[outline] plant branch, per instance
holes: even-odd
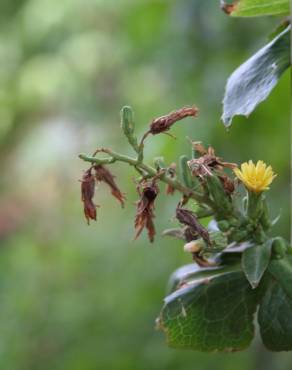
[[[140,158],[134,158],[115,152],[110,149],[104,148],[100,148],[94,153],[105,153],[109,155],[109,158],[102,158],[100,159],[93,156],[88,156],[84,154],[80,154],[79,158],[87,162],[94,164],[109,164],[113,163],[117,161],[127,163],[135,168],[139,174],[144,173],[152,177],[156,176],[162,181],[173,187],[175,189],[180,192],[185,196],[189,198],[193,199],[198,202],[208,204],[206,205],[212,206],[211,200],[204,195],[183,185],[181,182],[166,175],[167,174],[163,171],[159,174],[156,169],[142,162],[140,162]]]

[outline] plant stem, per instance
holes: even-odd
[[[197,201],[197,202],[206,204],[212,207],[212,202],[204,195],[189,188],[185,186],[179,181],[168,176],[162,171],[160,175],[156,170],[156,169],[140,161],[140,158],[134,158],[124,155],[118,153],[106,148],[101,148],[96,151],[96,153],[102,152],[109,155],[109,158],[102,158],[100,159],[93,156],[88,156],[84,154],[80,154],[79,158],[87,162],[94,164],[110,164],[118,161],[127,163],[133,166],[141,175],[141,171],[152,177],[157,176],[162,181],[168,184],[181,193],[187,197],[191,198]]]

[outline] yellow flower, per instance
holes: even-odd
[[[238,168],[234,169],[236,176],[242,181],[246,188],[254,192],[259,193],[263,191],[268,190],[271,183],[276,176],[273,171],[271,166],[268,166],[261,160],[256,163],[256,165],[250,160],[248,163],[246,162],[241,165],[241,169]]]

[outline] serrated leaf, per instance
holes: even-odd
[[[231,74],[227,82],[223,104],[223,112],[222,119],[225,126],[230,126],[234,115],[241,115],[248,116],[255,108],[259,103],[266,99],[277,83],[282,74],[290,66],[290,32],[291,26],[289,26],[273,40],[255,54]]]
[[[245,274],[248,281],[253,289],[257,287],[263,275],[269,264],[271,256],[271,245],[273,244],[269,241],[262,245],[253,246],[245,250],[242,255],[242,268]]]
[[[289,0],[236,0],[228,3],[224,1],[222,6],[225,11],[226,7],[226,11],[229,15],[237,17],[252,17],[257,16],[280,15],[289,15]]]
[[[159,325],[166,333],[168,345],[172,347],[190,349],[204,351],[232,351],[241,350],[247,347],[250,343],[254,335],[254,328],[253,319],[258,302],[258,294],[257,290],[252,290],[245,277],[241,271],[226,273],[199,281],[185,288],[182,288],[167,297],[159,318]]]

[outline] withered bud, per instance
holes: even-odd
[[[155,218],[154,211],[154,202],[158,194],[159,190],[157,185],[154,180],[148,181],[144,180],[138,185],[137,189],[141,199],[137,203],[137,210],[135,220],[135,224],[134,222],[136,233],[134,239],[138,238],[144,228],[146,228],[148,232],[148,236],[151,243],[154,241],[155,231],[155,227],[153,222],[154,216]]]
[[[192,146],[193,148],[199,156],[203,156],[203,155],[207,154],[207,150],[203,145],[201,142],[192,142]]]
[[[112,195],[120,202],[122,207],[124,207],[125,203],[124,204],[125,198],[125,197],[118,187],[114,179],[115,177],[105,166],[101,165],[95,165],[94,167],[95,173],[95,177],[97,182],[104,182],[110,187]]]
[[[172,112],[167,115],[163,116],[160,117],[155,119],[151,122],[149,132],[154,135],[164,132],[168,131],[174,123],[185,118],[190,116],[195,117],[198,115],[198,108],[194,107],[184,107],[180,109]]]
[[[184,229],[184,236],[186,241],[189,242],[193,241],[194,240],[198,239],[199,236],[197,232],[192,229],[191,227],[187,226]]]
[[[190,227],[192,231],[192,232],[196,233],[203,238],[206,243],[210,245],[212,243],[211,242],[208,230],[201,225],[192,211],[179,207],[177,207],[176,212],[176,217],[180,223]]]
[[[171,164],[167,170],[167,174],[168,174],[170,178],[175,178],[176,174],[176,163],[171,163]],[[167,185],[166,190],[166,194],[169,195],[173,195],[175,191],[175,189],[172,185],[168,184]]]
[[[192,253],[192,257],[195,262],[201,267],[213,267],[217,266],[217,263],[212,261],[207,260],[207,259],[200,255],[200,252],[196,253]]]
[[[234,0],[234,2],[230,4],[227,3],[223,0],[220,1],[220,6],[223,11],[228,15],[229,15],[234,11],[235,11],[236,8],[238,3],[238,0]]]
[[[95,181],[94,177],[91,172],[92,170],[91,168],[85,172],[82,178],[81,183],[81,199],[84,205],[84,214],[87,220],[88,225],[90,223],[90,219],[95,220],[96,220],[96,208],[97,206],[93,203],[93,199],[95,190]]]
[[[226,174],[218,176],[221,182],[226,193],[230,195],[231,194],[234,192],[235,188],[234,180],[227,176],[228,175],[224,175]]]

